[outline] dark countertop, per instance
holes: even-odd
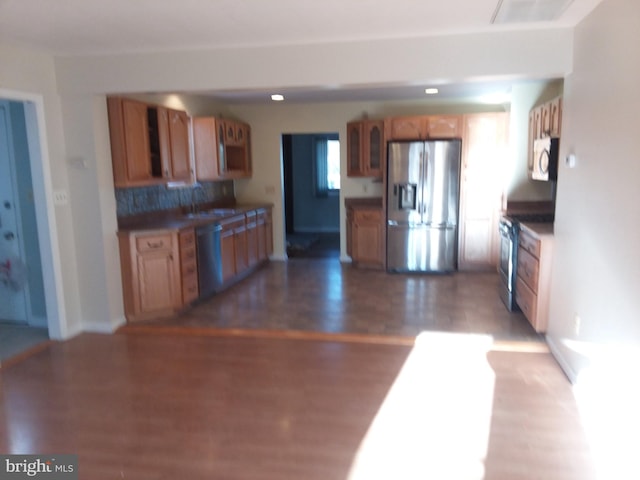
[[[546,223],[524,222],[520,222],[520,227],[528,232],[534,236],[538,238],[553,236],[554,230],[554,223]]]
[[[137,231],[170,230],[178,230],[186,228],[192,228],[216,222],[255,210],[263,208],[272,208],[274,205],[267,203],[257,203],[255,204],[250,204],[218,206],[208,206],[200,208],[200,212],[205,212],[212,209],[218,210],[223,209],[229,211],[213,215],[190,216],[185,212],[179,209],[167,211],[153,212],[147,214],[131,216],[118,219],[118,234],[126,234]]]
[[[360,208],[367,208],[382,209],[383,203],[382,197],[350,197],[345,199],[344,201],[346,209],[355,207]]]

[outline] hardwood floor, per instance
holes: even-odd
[[[490,351],[490,338],[482,335],[426,333],[412,346],[305,340],[172,335],[84,334],[64,343],[53,343],[45,350],[0,371],[0,453],[74,453],[79,455],[79,478],[93,480],[127,478],[143,480],[161,478],[299,480],[427,479],[594,479],[589,463],[589,453],[568,382],[548,353]]]
[[[535,332],[522,314],[508,312],[498,297],[498,275],[494,273],[460,273],[449,275],[388,274],[381,271],[357,269],[330,259],[294,259],[287,262],[272,262],[236,286],[199,304],[184,314],[168,319],[133,324],[125,327],[127,331],[176,327],[222,330],[285,332],[289,331],[353,336],[361,335],[403,338],[411,340],[422,331],[440,331],[490,334],[498,341],[536,342],[543,345],[543,338]]]
[[[185,479],[313,480],[451,479],[460,480],[588,480],[596,478],[570,383],[521,314],[508,313],[497,297],[497,275],[467,274],[436,276],[387,275],[381,272],[357,270],[333,261],[295,261],[271,264],[232,289],[173,319],[125,327],[116,335],[83,334],[66,342],[52,342],[46,348],[0,370],[0,453],[78,453],[80,479]]]

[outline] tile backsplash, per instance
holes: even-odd
[[[183,207],[190,207],[193,199],[197,204],[202,204],[214,202],[219,203],[235,203],[233,180],[222,182],[199,182],[202,188],[198,187],[194,190],[193,186],[170,188],[164,185],[134,188],[116,188],[115,192],[117,207],[117,214],[118,218],[150,212],[168,210]]]

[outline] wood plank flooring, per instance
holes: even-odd
[[[498,273],[459,273],[447,275],[388,274],[382,271],[357,269],[334,260],[294,259],[287,262],[272,262],[237,285],[197,305],[186,313],[167,319],[139,323],[125,327],[124,331],[139,331],[151,326],[158,332],[160,327],[181,327],[230,331],[307,332],[356,337],[362,335],[403,338],[411,340],[422,331],[439,331],[490,334],[498,341],[544,344],[542,337],[535,332],[522,314],[507,311],[498,296]]]
[[[83,334],[67,342],[50,344],[47,349],[0,371],[0,451],[8,453],[78,453],[80,478],[95,480],[123,478],[140,480],[160,478],[282,480],[472,479],[499,480],[586,480],[594,478],[570,386],[549,354],[490,351],[491,338],[481,335],[426,333],[412,346],[269,338],[154,335],[111,335]]]
[[[300,260],[271,264],[233,288],[171,319],[127,326],[114,335],[83,334],[66,342],[56,342],[0,370],[0,453],[78,453],[80,479],[95,479],[332,480],[434,479],[441,480],[590,480],[596,477],[569,382],[521,313],[508,313],[497,297],[497,274],[395,275],[350,268],[337,262]]]

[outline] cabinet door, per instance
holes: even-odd
[[[189,132],[188,117],[185,111],[168,110],[169,120],[169,139],[171,154],[171,178],[175,180],[189,180],[191,175],[189,157]]]
[[[257,239],[258,257],[258,261],[264,261],[267,257],[267,243],[266,232],[265,215],[263,211],[258,214],[257,227]]]
[[[242,226],[234,228],[235,263],[236,274],[242,273],[249,267],[248,258],[248,250],[247,231],[246,226]]]
[[[362,159],[363,155],[362,148],[362,122],[351,122],[347,124],[347,176],[363,176]]]
[[[351,243],[352,258],[355,263],[381,267],[383,263],[382,216],[382,212],[367,209],[361,210],[355,209],[353,216],[353,223],[351,233],[353,236]]]
[[[489,113],[464,115],[464,130],[461,179],[461,220],[459,226],[459,253],[458,257],[460,270],[480,270],[493,271],[497,268],[499,245],[498,225],[503,191],[502,174],[506,159],[507,132],[508,126],[508,114],[504,113]]]
[[[215,118],[211,117],[200,117],[192,119],[194,150],[194,156],[196,175],[196,179],[202,181],[207,181],[218,180],[220,176],[218,169],[218,145],[216,135],[217,132]]]
[[[246,233],[247,231],[247,263],[249,267],[253,266],[257,263],[259,258],[258,235],[258,230],[256,222],[250,222],[247,226]]]
[[[550,103],[545,103],[541,108],[541,137],[549,137],[551,133],[551,107]]]
[[[364,139],[363,146],[363,162],[364,172],[367,176],[376,177],[381,177],[383,168],[385,155],[384,126],[384,121],[365,121],[362,134]]]
[[[389,140],[413,140],[426,139],[428,130],[427,131],[426,116],[408,116],[406,117],[394,117],[390,119],[390,136]]]
[[[137,253],[137,272],[139,313],[146,313],[173,309],[180,305],[181,301],[179,274],[175,252],[173,248],[167,248],[161,246]],[[155,242],[151,239],[151,244]]]
[[[553,137],[561,137],[562,106],[562,98],[558,97],[550,102],[549,111],[550,109],[550,135]]]
[[[271,209],[267,209],[265,213],[265,225],[266,247],[266,252],[267,256],[272,255],[274,251],[273,244],[273,232],[272,213]]]
[[[236,122],[231,120],[224,120],[225,136],[225,141],[226,145],[237,145],[236,136]]]
[[[221,177],[225,176],[227,172],[226,149],[226,141],[225,122],[222,120],[216,119],[217,138],[218,160],[218,173]]]
[[[456,115],[443,115],[439,116],[431,116],[427,117],[427,129],[429,138],[460,138],[462,134],[461,121],[461,117]]]
[[[149,127],[147,112],[147,105],[140,102],[122,99],[122,104],[123,120],[125,139],[125,153],[127,177],[128,182],[146,181],[154,179],[151,171],[150,156]]]
[[[229,280],[236,274],[235,261],[235,251],[234,232],[232,228],[227,230],[223,230],[221,234],[222,267],[222,271],[223,283]]]

